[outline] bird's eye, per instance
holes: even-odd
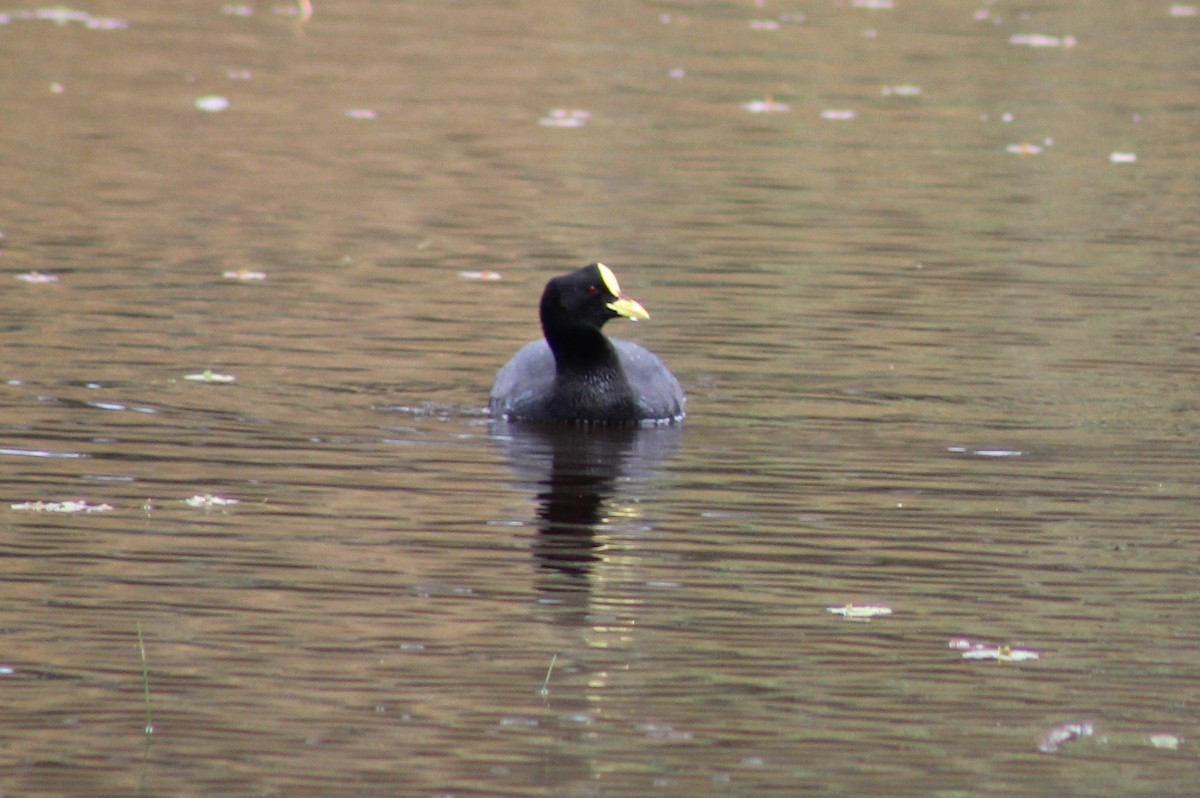
[[[599,286],[593,284],[588,287],[588,291],[589,295],[594,296],[600,294],[601,290]]]

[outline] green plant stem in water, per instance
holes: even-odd
[[[139,650],[142,664],[146,717],[145,733],[148,735],[153,734],[154,729],[152,724],[150,692],[147,662],[142,631],[139,620],[136,625]]]
[[[549,691],[548,686],[551,676],[554,667],[557,659],[557,652],[552,657],[552,659],[545,676],[542,686],[538,694],[544,697],[548,695]]]

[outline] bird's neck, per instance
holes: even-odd
[[[573,330],[568,335],[557,335],[549,331],[544,331],[548,343],[555,358],[558,374],[572,374],[601,371],[618,368],[618,359],[614,348],[608,338],[597,329]]]

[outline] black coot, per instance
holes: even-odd
[[[606,337],[600,330],[607,320],[621,316],[634,320],[650,318],[641,304],[622,295],[614,273],[607,266],[597,263],[548,281],[541,299],[540,318],[545,338],[525,344],[498,372],[491,390],[489,406],[492,415],[514,421],[616,424],[668,423],[683,420],[685,400],[679,383],[658,357],[638,344]]]

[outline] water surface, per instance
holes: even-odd
[[[357,3],[317,4],[304,24],[290,4],[100,4],[71,16],[32,7],[0,17],[6,122],[0,136],[3,326],[0,680],[5,684],[0,790],[16,795],[498,795],[1193,796],[1198,791],[1197,428],[1196,16],[1187,5],[950,3]],[[658,351],[684,383],[690,416],[682,428],[587,433],[493,425],[483,410],[494,369],[538,331],[534,308],[544,280],[594,260],[606,261],[654,318],[609,329]],[[970,660],[948,644],[959,638],[1037,652],[1035,661]],[[893,610],[864,623],[827,611],[849,605]],[[1093,731],[1048,747],[1058,728]],[[74,499],[96,511],[47,512]]]

